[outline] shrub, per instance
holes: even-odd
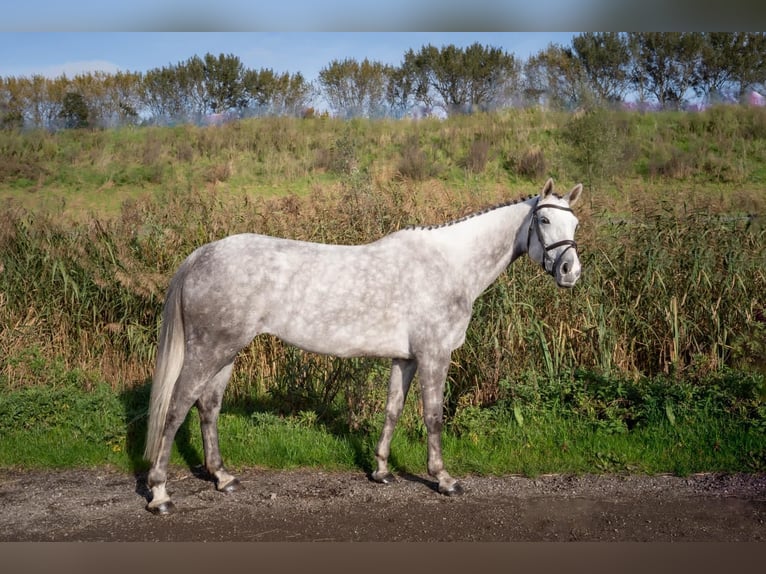
[[[526,150],[519,158],[514,161],[514,170],[517,174],[532,180],[538,180],[543,178],[548,171],[548,167],[544,152],[540,147],[536,146]]]
[[[398,163],[398,172],[402,177],[417,181],[421,181],[431,176],[433,172],[433,170],[426,154],[419,144],[417,135],[408,139],[402,148],[401,157]]]
[[[489,142],[484,139],[476,139],[471,145],[467,155],[463,162],[464,167],[472,173],[477,174],[482,172],[485,170],[489,157],[489,151],[490,147]]]

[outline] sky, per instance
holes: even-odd
[[[0,77],[41,75],[53,78],[65,73],[69,77],[85,72],[98,70],[113,73],[120,71],[140,72],[185,61],[195,55],[215,54],[232,54],[240,58],[245,67],[252,69],[271,69],[278,73],[300,73],[309,81],[316,80],[321,69],[326,67],[334,60],[354,59],[360,62],[364,59],[399,66],[407,49],[417,50],[429,44],[439,47],[451,44],[462,47],[476,43],[502,49],[524,60],[553,43],[569,45],[575,32],[240,32],[0,32]]]
[[[97,0],[11,0],[0,18],[0,77],[40,74],[51,77],[100,70],[113,73],[118,70],[140,72],[185,61],[195,55],[226,53],[238,56],[246,67],[254,69],[269,68],[277,72],[302,73],[307,80],[314,81],[321,69],[337,59],[370,60],[399,66],[407,49],[417,50],[426,44],[467,46],[475,42],[503,49],[523,60],[552,43],[568,45],[575,34],[583,31],[670,30],[760,30],[766,27],[766,4],[742,0],[572,0],[393,0],[366,2],[362,0],[132,0],[126,3]],[[746,2],[747,10],[737,9]]]
[[[651,7],[661,8],[661,17],[671,20],[683,15],[682,23],[698,18],[699,9],[679,12],[672,7],[679,3],[699,6],[699,0],[393,0],[367,2],[360,0],[280,0],[274,1],[238,0],[134,0],[127,2],[112,2],[100,0],[12,0],[1,15],[0,30],[31,31],[308,31],[383,31],[464,30],[507,31],[581,29],[588,26],[602,28],[609,22],[624,16],[632,24],[657,18]],[[726,0],[729,5],[740,0]]]
[[[0,31],[373,31],[481,30],[485,31],[582,30],[590,31],[651,29],[656,31],[687,30],[703,27],[724,31],[740,28],[748,30],[763,28],[765,4],[749,0],[573,0],[379,0],[366,2],[362,0],[132,0],[128,2],[112,2],[101,0],[10,0],[3,8]]]

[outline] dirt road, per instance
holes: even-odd
[[[234,494],[218,494],[211,483],[182,468],[174,468],[168,485],[178,511],[171,516],[155,516],[144,510],[146,490],[142,478],[108,469],[49,471],[0,470],[0,541],[627,541],[766,541],[766,475],[628,476],[473,477],[464,477],[465,495],[450,499],[436,493],[431,482],[421,477],[400,476],[398,482],[385,486],[373,483],[361,472],[274,471],[249,468],[238,473],[244,488]]]

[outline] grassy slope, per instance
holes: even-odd
[[[96,219],[148,217],[142,198],[177,201],[190,191],[215,191],[206,224],[220,232],[237,219],[225,205],[242,206],[241,197],[251,197],[253,210],[267,205],[290,214],[293,202],[259,204],[257,198],[295,195],[308,198],[300,214],[322,225],[322,209],[336,209],[343,203],[317,203],[311,198],[337,196],[359,200],[363,209],[375,209],[376,193],[403,204],[414,221],[361,222],[347,239],[355,242],[415,221],[436,222],[497,200],[533,193],[549,174],[565,185],[584,179],[588,193],[581,209],[583,245],[593,244],[597,226],[609,218],[659,212],[676,202],[676,208],[713,213],[762,212],[766,194],[766,120],[756,112],[724,109],[698,115],[569,116],[550,112],[523,111],[501,116],[457,118],[448,122],[359,122],[260,120],[211,129],[189,127],[55,134],[0,134],[0,202],[73,222],[73,228]],[[470,394],[481,372],[454,374],[467,380],[452,399],[445,452],[455,472],[508,473],[623,471],[686,473],[707,470],[764,470],[762,377],[752,382],[752,394],[724,409],[709,410],[710,393],[685,402],[689,412],[659,411],[635,426],[624,396],[581,385],[576,403],[556,404],[538,399],[473,410],[473,404],[492,403],[499,393]],[[140,468],[146,395],[143,387],[151,354],[146,351],[154,331],[134,321],[133,299],[124,299],[125,321],[82,339],[72,355],[86,355],[108,338],[118,338],[135,358],[106,354],[82,371],[68,359],[52,370],[45,341],[19,340],[25,352],[12,357],[30,379],[5,381],[0,406],[3,418],[0,465],[85,465],[109,463],[125,468]],[[311,405],[293,404],[284,386],[267,392],[279,409],[294,413],[282,419],[241,407],[266,391],[243,380],[266,358],[251,362],[230,391],[231,402],[222,419],[223,454],[233,466],[256,464],[279,467],[299,465],[369,468],[379,425],[380,393],[361,408],[360,420],[316,416]],[[417,406],[410,404],[397,432],[392,463],[400,470],[423,472],[425,455]],[[189,417],[173,461],[196,465],[201,452],[195,417]],[[537,331],[520,333],[521,343],[542,344],[555,360],[556,327],[529,316]],[[263,214],[276,233],[300,232],[287,218],[282,224],[274,212]],[[113,382],[112,375],[131,371],[131,385]],[[205,239],[205,230],[191,229],[190,245]],[[513,398],[524,397],[523,381],[514,380]],[[381,379],[363,369],[349,376]],[[501,288],[489,297],[517,297]],[[662,406],[669,396],[659,393],[653,398]],[[494,324],[490,308],[482,327]],[[742,348],[743,354],[758,354],[758,349]],[[458,360],[459,366],[471,363],[471,356]],[[139,293],[149,287],[128,285]],[[352,211],[344,222],[355,224]],[[594,328],[602,328],[595,313]]]

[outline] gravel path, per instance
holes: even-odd
[[[144,510],[146,492],[142,477],[101,468],[93,470],[36,471],[0,470],[0,541],[496,541],[729,541],[766,541],[766,475],[618,476],[464,477],[465,495],[451,499],[437,494],[431,481],[422,477],[402,476],[393,485],[376,485],[360,472],[276,471],[248,468],[237,473],[244,488],[232,494],[217,493],[209,482],[180,467],[172,469],[169,485],[177,510],[172,516],[155,516]]]

